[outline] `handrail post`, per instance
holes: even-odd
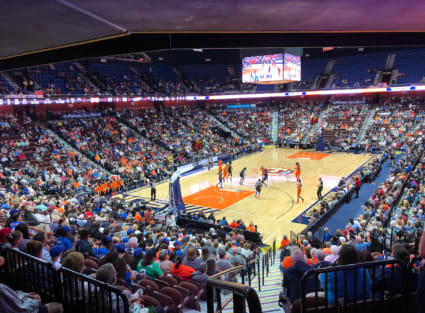
[[[216,298],[217,304],[217,308],[221,309],[220,310],[220,312],[222,308],[221,299],[221,289],[217,287],[215,288]]]
[[[264,286],[264,277],[265,275],[264,276],[265,268],[265,264],[264,260],[265,261],[263,257],[262,262],[262,283]]]
[[[260,292],[261,290],[261,279],[260,264],[260,259],[259,259],[256,261],[257,265],[257,274],[258,286]],[[255,263],[254,266],[255,268]]]
[[[267,266],[266,270],[267,268],[267,278],[269,275],[269,263],[268,261],[266,266]],[[269,258],[269,257],[268,256],[268,258]]]
[[[246,309],[245,302],[243,297],[237,294],[233,293],[233,309],[234,313],[246,313]]]

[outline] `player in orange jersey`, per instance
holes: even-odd
[[[222,170],[222,161],[220,158],[218,161],[218,171],[221,172]]]
[[[296,203],[298,204],[300,199],[302,200],[302,204],[304,202],[304,198],[301,197],[302,184],[300,179],[298,179],[297,182],[297,201]]]
[[[223,173],[223,180],[225,183],[228,177],[228,166],[226,163]]]
[[[300,173],[301,175],[300,165],[297,161],[296,163],[295,174],[295,176],[298,182],[300,179]]]

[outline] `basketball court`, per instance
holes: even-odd
[[[232,162],[233,178],[223,184],[223,189],[216,187],[217,181],[217,166],[210,170],[199,171],[181,178],[180,182],[183,200],[186,205],[186,210],[193,213],[202,209],[207,214],[211,212],[218,218],[225,216],[229,223],[234,219],[241,219],[248,225],[251,221],[258,226],[258,231],[263,233],[263,243],[272,244],[274,237],[278,242],[285,233],[289,236],[291,230],[298,233],[305,228],[313,208],[318,205],[316,197],[318,178],[322,177],[324,184],[323,195],[336,186],[342,176],[347,177],[362,165],[371,160],[373,156],[369,154],[333,153],[322,153],[314,151],[278,148],[265,148],[265,151],[247,155]],[[116,196],[125,198],[127,202],[142,198],[150,197],[150,188],[143,187]],[[296,204],[296,180],[294,174],[295,162],[299,162],[301,167],[302,191],[301,195],[306,200],[302,203]],[[268,188],[263,186],[260,199],[254,197],[256,181],[261,177],[261,166],[268,167]],[[157,197],[161,204],[168,200],[168,182],[157,185]],[[244,185],[239,184],[240,179],[239,175],[241,168],[247,167]]]

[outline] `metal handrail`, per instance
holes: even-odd
[[[221,308],[221,303],[220,290],[223,289],[227,290],[233,293],[234,309],[235,313],[246,313],[245,304],[245,300],[247,300],[248,307],[250,312],[262,313],[262,311],[260,302],[257,294],[255,290],[251,287],[237,283],[229,282],[222,280],[210,278],[207,282],[207,305],[208,313],[215,313],[214,306],[214,289],[217,290],[217,305]],[[222,308],[218,310],[219,312]]]

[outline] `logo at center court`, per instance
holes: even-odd
[[[293,173],[293,170],[289,169],[281,168],[268,168],[268,175],[271,176],[284,176]],[[256,174],[261,174],[261,169],[253,169],[252,172]]]

